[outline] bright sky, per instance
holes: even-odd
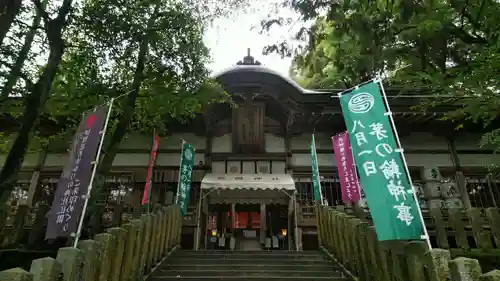
[[[299,24],[282,28],[275,26],[270,33],[259,34],[261,21],[266,19],[269,12],[273,9],[272,3],[277,1],[264,0],[253,2],[250,12],[242,12],[227,18],[216,20],[214,26],[207,31],[204,39],[206,44],[211,50],[213,61],[209,68],[215,73],[219,72],[234,65],[247,54],[247,48],[251,48],[251,55],[265,66],[270,68],[288,77],[291,63],[291,58],[282,59],[276,54],[264,56],[262,53],[263,47],[285,40],[291,41],[293,36],[300,27]],[[285,9],[280,9],[279,15],[283,17],[289,17],[294,19],[298,19],[298,15],[293,11]]]

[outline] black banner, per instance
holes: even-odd
[[[73,142],[69,154],[69,160],[63,171],[55,192],[54,198],[51,209],[49,213],[47,226],[46,239],[54,239],[58,237],[70,237],[72,233],[76,234],[85,199],[91,179],[93,166],[101,138],[100,132],[103,130],[106,119],[107,107],[101,106],[94,111],[86,113],[83,118],[73,139]]]

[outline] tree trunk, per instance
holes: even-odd
[[[151,30],[156,20],[161,1],[157,1],[155,5],[154,11],[148,20],[147,25],[141,38],[137,62],[133,80],[129,93],[125,102],[123,112],[115,129],[110,137],[108,144],[103,152],[104,156],[101,158],[97,175],[100,179],[97,184],[93,187],[91,207],[89,208],[88,217],[90,219],[89,224],[91,234],[97,233],[100,229],[102,216],[105,206],[100,206],[96,205],[97,197],[103,192],[105,187],[104,180],[106,174],[111,170],[114,159],[118,151],[121,142],[125,135],[130,122],[133,116],[137,97],[139,93],[141,85],[144,79],[144,71],[148,52],[149,36],[149,30]]]
[[[0,46],[2,45],[3,41],[7,34],[15,18],[19,12],[22,4],[22,0],[2,0],[0,3]]]
[[[46,66],[35,84],[31,87],[28,95],[25,100],[25,106],[23,116],[23,122],[16,138],[0,173],[0,209],[6,204],[10,197],[14,187],[26,153],[27,151],[32,133],[38,121],[39,117],[48,98],[51,90],[53,81],[57,72],[64,50],[64,42],[62,38],[63,29],[66,22],[66,17],[70,10],[71,6],[72,0],[64,0],[56,19],[50,19],[43,9],[41,12],[45,22],[50,51]]]
[[[40,24],[42,15],[38,9],[35,16],[33,20],[32,25],[25,38],[24,43],[14,64],[12,68],[7,81],[3,88],[2,92],[0,95],[0,97],[7,98],[10,93],[17,82],[20,76],[22,68],[27,58],[33,42],[37,29]],[[42,4],[44,7],[48,0],[45,0]]]

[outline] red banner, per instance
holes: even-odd
[[[351,150],[349,139],[347,132],[344,132],[332,137],[333,147],[338,169],[339,176],[342,194],[342,199],[344,203],[358,202],[360,199],[360,192],[359,183],[354,164],[354,159]]]
[[[143,196],[141,204],[144,205],[149,203],[149,194],[151,186],[151,181],[153,170],[155,163],[158,149],[159,145],[159,141],[160,139],[158,135],[154,136],[153,146],[150,155],[148,166],[148,172],[145,187]]]

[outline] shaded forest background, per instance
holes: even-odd
[[[492,145],[497,149],[500,144],[500,130],[498,126],[500,95],[498,80],[500,69],[500,52],[499,33],[500,21],[496,15],[500,10],[500,2],[496,0],[382,0],[308,1],[294,0],[282,2],[283,7],[295,9],[301,16],[301,20],[312,22],[310,26],[302,28],[295,36],[301,44],[283,41],[265,48],[264,53],[277,53],[285,57],[293,57],[293,66],[289,74],[304,87],[323,89],[327,88],[346,89],[379,75],[385,79],[385,85],[406,94],[432,94],[433,98],[424,100],[415,110],[427,111],[438,105],[447,105],[456,108],[440,118],[454,121],[458,130],[466,123],[474,123],[484,127],[486,132],[480,145]],[[263,33],[278,25],[285,26],[295,24],[295,19],[269,15],[272,19],[261,22]]]

